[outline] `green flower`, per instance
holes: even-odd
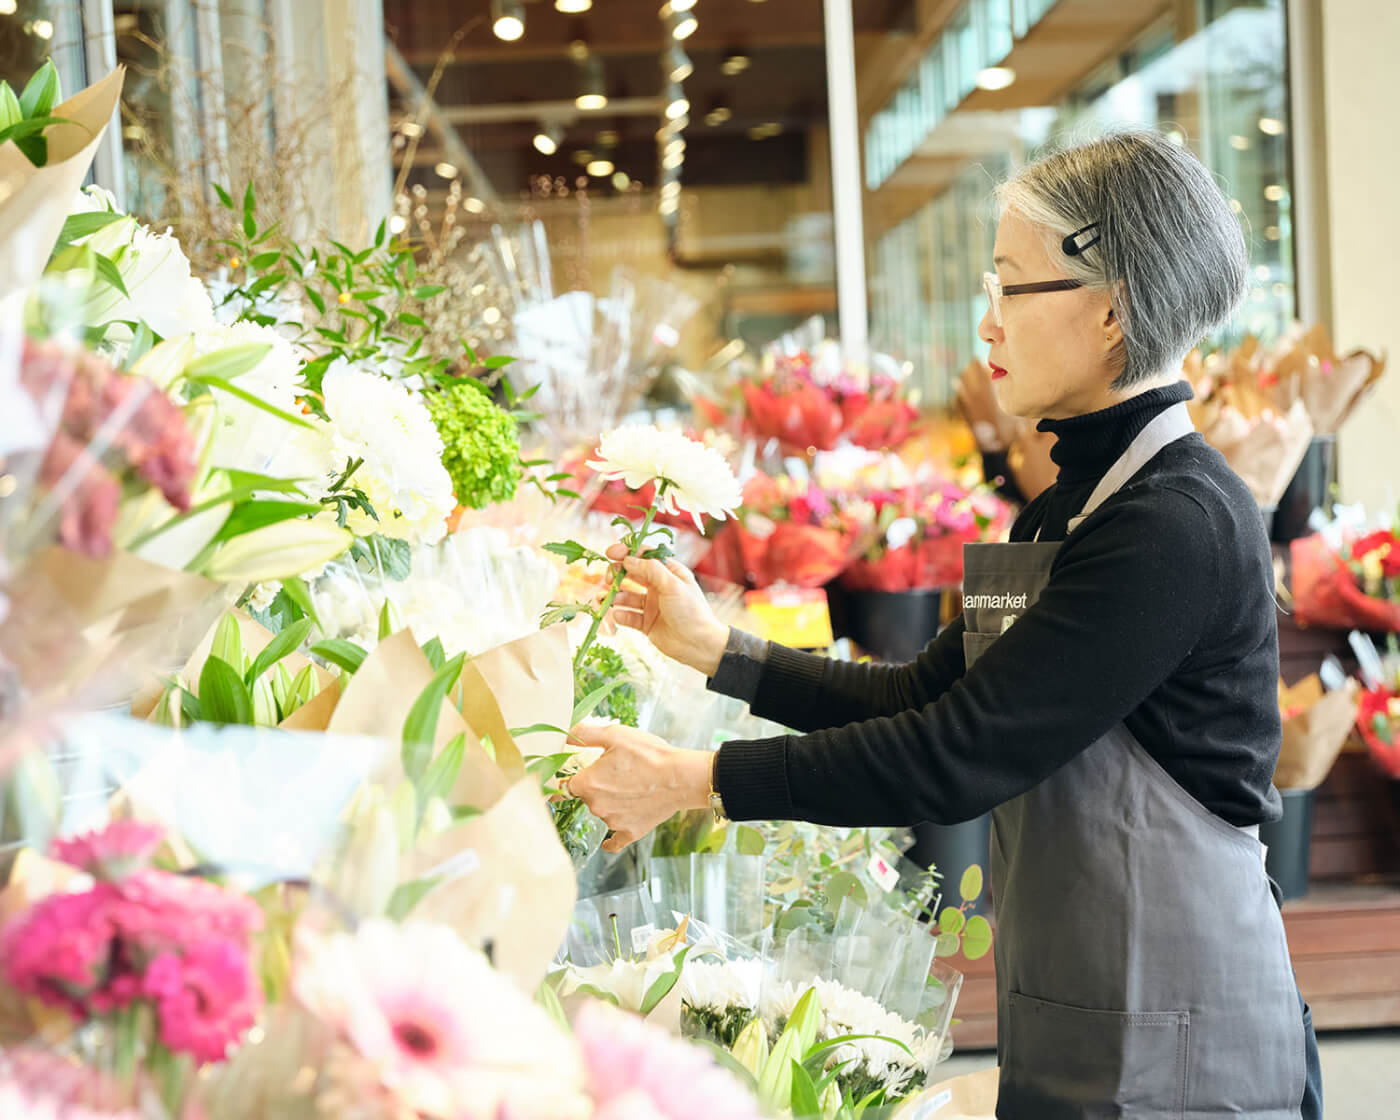
[[[475,382],[463,381],[427,395],[426,399],[431,415],[444,444],[443,465],[450,475],[457,500],[463,506],[481,508],[493,502],[509,500],[515,493],[521,477],[519,436],[515,418],[495,405],[487,394]]]

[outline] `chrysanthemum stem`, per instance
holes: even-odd
[[[596,637],[602,622],[610,609],[626,577],[625,572],[620,565],[614,572],[609,590],[599,606],[594,612],[590,628],[575,654],[573,665],[576,674]],[[657,480],[653,502],[647,510],[641,527],[633,533],[627,543],[630,556],[635,556],[647,539],[660,502],[669,484],[668,479]]]

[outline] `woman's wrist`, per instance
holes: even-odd
[[[695,659],[691,663],[692,667],[703,673],[708,678],[714,677],[727,650],[730,628],[716,621],[698,645]]]

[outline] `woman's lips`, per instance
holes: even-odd
[[[991,372],[991,378],[994,380],[1001,379],[1007,375],[1007,370],[995,364],[988,362]]]

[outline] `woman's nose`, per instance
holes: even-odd
[[[992,309],[989,305],[978,325],[978,337],[986,343],[991,344],[1001,341],[1004,336],[1003,329],[996,322]]]

